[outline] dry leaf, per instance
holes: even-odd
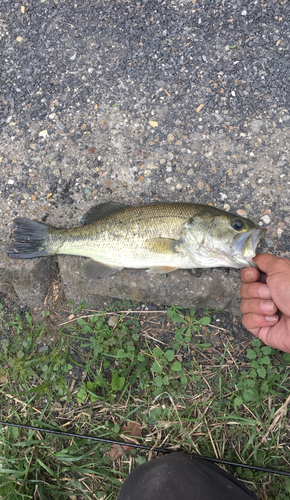
[[[6,374],[2,376],[0,376],[0,385],[5,384],[8,382],[8,378]]]
[[[120,433],[125,434],[127,443],[128,442],[130,442],[130,438],[136,438],[141,437],[141,433],[142,433],[140,424],[136,422],[128,422],[121,427],[120,432]],[[132,448],[131,446],[122,446],[115,444],[111,448],[110,452],[110,456],[109,454],[111,460],[115,460],[118,458],[123,456],[123,453],[125,453],[129,452]],[[132,441],[136,442],[135,441],[135,439],[131,440]]]
[[[205,403],[214,395],[214,391],[206,391],[201,399],[202,402]]]
[[[53,411],[58,411],[58,412],[62,411],[63,408],[61,404],[62,403],[57,402],[53,403],[53,404],[50,409]]]
[[[21,6],[21,13],[24,14],[25,12],[25,7],[23,6]]]
[[[118,318],[116,317],[110,316],[108,320],[108,325],[111,327],[117,326],[116,325],[118,321]]]

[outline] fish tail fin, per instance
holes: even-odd
[[[27,219],[21,218],[15,218],[14,223],[18,226],[14,233],[14,241],[6,251],[8,257],[19,259],[27,259],[40,257],[52,254],[54,252],[49,249],[49,232],[50,226],[42,223]]]

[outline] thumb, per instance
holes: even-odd
[[[260,254],[256,255],[253,259],[258,268],[269,276],[270,275],[284,270],[285,273],[285,270],[286,272],[284,259],[282,259],[273,255],[269,253],[263,253],[265,254]],[[289,264],[290,266],[290,262],[289,260]]]

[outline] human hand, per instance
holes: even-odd
[[[247,268],[242,270],[241,274],[241,278],[243,282],[240,289],[242,299],[240,307],[243,314],[242,322],[245,327],[254,335],[271,347],[281,350],[285,352],[290,352],[290,260],[283,258],[279,258],[268,253],[264,254],[258,254],[253,260],[262,272],[254,268]]]

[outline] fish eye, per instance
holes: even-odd
[[[236,220],[232,222],[232,226],[235,230],[239,231],[243,228],[244,224],[243,221],[239,220]]]

